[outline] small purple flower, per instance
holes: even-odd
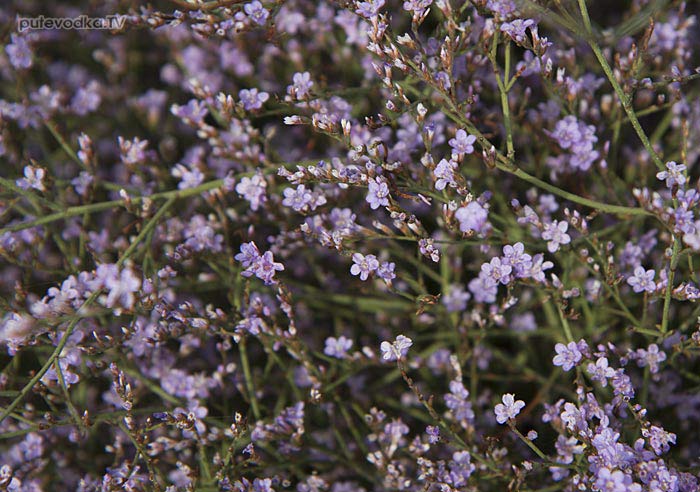
[[[357,3],[356,13],[364,17],[369,19],[378,15],[379,11],[385,4],[385,0],[370,0]]]
[[[310,205],[313,201],[313,195],[311,191],[307,189],[305,185],[301,184],[296,189],[292,188],[286,188],[283,192],[285,198],[283,199],[282,204],[285,206],[293,208],[297,212],[308,210]]]
[[[11,43],[6,46],[5,50],[13,67],[17,69],[27,69],[31,67],[33,62],[32,59],[32,51],[25,37],[13,34],[11,36]]]
[[[461,231],[465,233],[471,231],[472,231],[478,234],[487,232],[489,230],[490,226],[488,222],[488,213],[487,209],[475,200],[460,208],[455,213],[455,217],[459,222]]]
[[[604,357],[599,357],[595,363],[589,363],[586,368],[592,380],[599,382],[602,387],[606,387],[609,379],[611,379],[615,374],[615,370],[608,365],[608,359]]]
[[[411,339],[403,335],[398,335],[394,342],[383,341],[380,345],[380,349],[382,353],[382,358],[387,361],[405,358],[409,349],[413,343]]]
[[[436,179],[435,188],[439,191],[443,191],[448,184],[453,187],[457,185],[454,174],[458,164],[455,161],[442,159],[437,165],[434,170],[433,173]]]
[[[269,16],[268,10],[263,7],[262,3],[258,0],[254,0],[254,1],[247,4],[244,7],[245,14],[254,22],[259,25],[264,26]]]
[[[287,87],[288,94],[293,95],[297,100],[303,99],[309,95],[314,83],[311,79],[311,76],[309,72],[304,72],[302,73],[298,72],[293,75],[292,80],[293,84]]]
[[[248,268],[259,260],[260,256],[260,253],[255,243],[253,242],[246,243],[242,243],[240,247],[240,253],[234,256],[234,259],[240,262],[244,268]]]
[[[425,12],[432,4],[434,0],[406,0],[403,4],[403,9],[409,12],[413,12],[414,16],[422,16]]]
[[[456,154],[458,156],[462,156],[465,154],[470,154],[474,152],[474,148],[473,145],[476,141],[476,137],[473,135],[468,135],[466,131],[462,129],[458,129],[456,133],[454,138],[450,139],[448,143],[453,150],[453,154]]]
[[[525,406],[524,400],[515,400],[514,394],[504,394],[502,397],[502,403],[497,404],[494,410],[496,417],[496,419],[499,424],[503,424],[510,420],[515,418]]]
[[[387,183],[382,180],[378,177],[376,177],[368,181],[368,192],[365,200],[370,204],[371,209],[375,210],[381,206],[388,206],[389,202],[388,198],[389,194],[389,189]]]
[[[661,180],[665,180],[667,188],[671,188],[674,186],[682,187],[686,181],[686,177],[683,172],[686,170],[686,166],[682,164],[678,164],[674,161],[666,162],[666,170],[658,172],[656,175],[657,179]]]
[[[520,44],[524,43],[527,38],[526,29],[536,24],[534,20],[530,19],[515,19],[515,20],[508,22],[502,24],[500,30],[513,39],[516,43]]]
[[[508,284],[511,279],[512,268],[509,264],[502,262],[500,258],[494,257],[487,263],[482,264],[481,269],[481,273],[490,278],[496,283]]]
[[[656,283],[654,282],[655,270],[645,270],[643,266],[637,266],[634,270],[634,274],[627,279],[627,283],[631,286],[636,293],[646,292],[653,293],[656,289]]]
[[[203,103],[196,99],[191,99],[184,107],[176,104],[172,105],[171,110],[172,114],[183,120],[185,122],[196,126],[202,124],[204,119],[208,113],[208,109]]]
[[[276,271],[283,271],[284,267],[281,263],[275,262],[272,252],[267,251],[245,270],[241,275],[248,277],[254,275],[263,281],[265,285],[271,285],[275,283],[274,276]]]
[[[352,257],[354,263],[351,267],[350,271],[352,275],[359,276],[362,281],[366,281],[370,274],[377,270],[379,267],[379,263],[375,255],[364,255],[360,253],[355,253]]]
[[[337,338],[333,337],[328,337],[325,342],[324,354],[330,357],[338,358],[339,359],[343,359],[347,357],[347,353],[353,345],[353,341],[343,336]]]
[[[266,92],[259,92],[257,88],[253,88],[251,89],[243,89],[239,91],[239,98],[243,104],[245,110],[248,111],[256,110],[260,109],[263,105],[269,98],[269,94]]]
[[[434,444],[438,442],[440,440],[440,436],[439,427],[435,426],[427,426],[425,431],[428,437],[428,441],[430,444]]]
[[[546,223],[542,232],[542,238],[548,241],[547,246],[549,252],[553,253],[559,250],[560,245],[564,245],[569,244],[571,240],[570,236],[566,233],[568,229],[568,222],[562,221],[560,222],[555,220],[550,223]]]
[[[458,284],[453,284],[449,289],[447,293],[442,296],[441,301],[448,312],[460,312],[466,310],[467,303],[471,296],[468,292],[465,291],[463,286]]]
[[[620,470],[612,470],[606,467],[603,467],[598,470],[595,485],[600,492],[641,492],[642,488],[639,484],[633,483],[631,476]]]
[[[582,355],[576,342],[569,342],[568,344],[558,343],[555,346],[555,350],[557,354],[553,359],[553,364],[556,366],[561,366],[564,371],[569,371],[582,359]]]
[[[377,269],[377,276],[389,284],[396,277],[395,270],[395,262],[382,262]]]
[[[43,182],[47,172],[42,168],[29,165],[24,167],[24,178],[16,179],[16,185],[21,188],[26,190],[29,189],[35,189],[39,191],[47,191]]]
[[[249,202],[251,210],[257,211],[261,205],[267,201],[266,189],[267,184],[262,174],[259,171],[251,177],[243,177],[235,187],[235,191]]]
[[[504,256],[502,260],[503,264],[511,265],[514,274],[518,278],[524,278],[530,276],[530,272],[532,268],[532,257],[528,254],[524,252],[524,245],[520,242],[513,245],[507,245],[503,247]]]

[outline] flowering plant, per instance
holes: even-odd
[[[0,491],[206,491],[269,492],[583,490],[614,492],[700,491],[700,334],[699,279],[700,59],[697,2],[568,0],[190,0],[75,2],[76,6],[14,0],[0,7],[5,26],[30,16],[121,16],[117,30],[4,29],[0,69]]]

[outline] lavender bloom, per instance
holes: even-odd
[[[256,174],[251,177],[245,177],[241,178],[240,182],[236,185],[235,190],[238,194],[246,199],[250,204],[251,210],[256,211],[260,208],[261,205],[267,201],[267,197],[266,193],[267,183],[264,177],[259,170]]]
[[[375,255],[364,255],[356,252],[352,257],[354,263],[351,267],[350,271],[352,275],[359,276],[362,281],[366,281],[370,274],[371,274],[379,268],[379,263]]]
[[[469,398],[470,393],[464,386],[462,380],[452,380],[449,385],[450,393],[444,396],[445,404],[450,410],[455,420],[466,423],[473,423],[475,416],[474,412],[472,408],[472,404]]]
[[[298,73],[298,72],[293,75],[293,84],[287,87],[287,92],[298,100],[304,99],[310,95],[310,91],[313,86],[313,81],[311,80],[311,76],[309,72]]]
[[[615,373],[614,369],[608,366],[608,359],[604,357],[599,357],[595,363],[590,362],[587,366],[587,370],[592,380],[596,381],[600,383],[602,387],[606,387],[609,379],[613,377]]]
[[[405,358],[409,349],[413,343],[411,339],[403,335],[398,335],[394,342],[383,341],[380,345],[383,360],[390,361]]]
[[[654,270],[646,270],[641,266],[637,266],[634,271],[634,275],[628,277],[627,282],[633,289],[637,293],[646,292],[653,293],[656,289],[656,283],[654,282],[655,272]]]
[[[458,209],[455,213],[455,217],[459,222],[460,230],[465,233],[472,231],[478,234],[485,233],[490,229],[490,225],[488,222],[488,210],[477,201],[472,201],[465,206]]]
[[[340,359],[347,358],[347,353],[353,345],[353,341],[343,336],[337,338],[333,337],[328,337],[325,342],[324,354],[330,357],[334,357]]]
[[[13,67],[17,69],[27,69],[31,67],[33,63],[32,58],[32,51],[25,37],[15,34],[11,34],[11,43],[5,46],[5,50]]]
[[[85,171],[81,171],[79,175],[71,180],[71,184],[79,195],[85,195],[90,185],[94,180],[94,178],[89,172]]]
[[[476,141],[476,137],[473,135],[468,135],[466,131],[462,129],[458,129],[456,133],[454,138],[450,139],[448,143],[453,150],[453,154],[459,157],[464,155],[473,153],[474,149],[473,145]]]
[[[45,169],[28,165],[24,167],[24,178],[17,179],[15,183],[19,187],[26,190],[29,189],[35,189],[39,191],[47,191],[43,182],[46,175]]]
[[[428,441],[431,445],[436,443],[440,440],[440,436],[439,427],[435,426],[427,426],[425,431],[428,437]]]
[[[460,312],[466,310],[467,303],[471,296],[468,292],[465,291],[463,286],[458,284],[452,284],[447,293],[442,296],[441,301],[448,312]]]
[[[526,29],[536,24],[534,20],[530,19],[516,19],[510,22],[503,23],[500,28],[501,31],[513,39],[516,43],[521,44],[525,42],[527,38]]]
[[[443,191],[448,184],[453,187],[457,185],[455,178],[454,173],[457,168],[457,163],[452,160],[448,160],[442,159],[437,165],[433,172],[436,179],[435,188],[439,191]]]
[[[429,8],[432,4],[434,0],[406,0],[403,4],[403,9],[409,12],[412,12],[414,16],[422,16]]]
[[[101,102],[100,87],[99,83],[93,81],[85,87],[78,90],[71,101],[71,110],[78,115],[83,116],[88,114],[97,110]]]
[[[497,404],[494,410],[496,417],[496,419],[499,424],[503,424],[510,420],[515,418],[525,406],[524,400],[515,400],[513,394],[504,394],[502,397],[502,403]]]
[[[245,110],[248,111],[256,110],[260,109],[263,105],[269,98],[269,94],[266,92],[259,92],[257,88],[253,88],[251,89],[243,89],[239,91],[239,98],[243,104]]]
[[[495,303],[498,289],[498,283],[488,276],[482,271],[478,276],[470,281],[468,287],[474,298],[474,301],[478,303]]]
[[[487,263],[482,264],[481,269],[481,273],[485,276],[491,279],[496,283],[508,284],[511,279],[512,268],[509,264],[502,262],[500,258],[494,257]]]
[[[391,262],[382,262],[377,269],[377,276],[383,280],[389,285],[393,279],[396,278],[395,269],[395,263]]]
[[[172,170],[171,173],[174,177],[179,178],[178,189],[185,189],[194,188],[200,185],[205,180],[204,174],[194,166],[190,167],[187,167],[181,164],[177,164]]]
[[[665,353],[659,349],[658,345],[654,344],[650,344],[647,350],[639,349],[636,352],[637,363],[639,367],[649,367],[651,373],[654,374],[658,373],[660,363],[666,360],[667,357]]]
[[[244,268],[248,268],[252,265],[258,261],[261,255],[255,243],[253,242],[246,243],[242,243],[240,247],[240,252],[234,258],[235,260],[240,262]]]
[[[254,275],[263,281],[265,285],[272,285],[277,281],[274,279],[275,271],[284,271],[284,266],[280,263],[275,262],[271,251],[266,251],[246,270],[241,273],[243,276],[248,277]]]
[[[295,189],[291,188],[286,188],[283,193],[285,197],[281,203],[285,206],[293,208],[297,212],[308,210],[313,202],[313,195],[310,191],[306,189],[306,186],[302,184]]]
[[[368,19],[378,16],[379,10],[385,5],[385,0],[370,0],[357,3],[356,13]]]
[[[383,181],[378,177],[377,177],[368,181],[368,192],[365,200],[370,204],[371,209],[375,210],[381,206],[389,206],[389,189],[387,183]]]
[[[684,173],[686,166],[682,164],[678,164],[674,161],[666,162],[666,170],[658,172],[656,175],[657,179],[661,180],[665,180],[666,187],[670,189],[674,187],[674,186],[683,187],[686,181],[686,177]]]
[[[642,435],[648,440],[649,444],[657,456],[668,452],[670,448],[670,444],[675,444],[677,439],[676,434],[666,431],[662,428],[657,426],[652,426],[648,429],[642,429]]]
[[[262,3],[258,0],[253,1],[244,5],[244,11],[247,16],[255,23],[259,25],[265,25],[269,16],[268,10],[263,7]]]
[[[641,492],[642,488],[639,484],[633,483],[632,478],[627,474],[620,470],[612,470],[606,467],[602,467],[597,473],[595,485],[600,492]]]
[[[512,245],[507,245],[503,247],[504,256],[501,262],[505,265],[511,265],[513,272],[517,278],[525,278],[529,276],[533,265],[532,262],[532,257],[524,252],[524,245],[519,242]]]
[[[570,342],[566,345],[558,342],[555,346],[555,350],[557,354],[553,359],[553,364],[556,366],[561,366],[564,371],[569,371],[581,361],[582,355],[576,342]]]
[[[186,123],[197,126],[202,124],[204,119],[208,113],[206,106],[196,99],[192,99],[184,106],[182,106],[175,104],[171,107],[171,113],[186,122]]]
[[[550,223],[546,223],[542,232],[542,238],[548,241],[547,246],[549,252],[553,253],[559,250],[560,245],[565,245],[570,243],[571,239],[567,232],[569,224],[565,221],[560,222],[555,220]]]
[[[120,150],[121,160],[127,166],[139,164],[146,160],[147,156],[146,150],[149,144],[148,140],[140,140],[137,136],[132,140],[127,140],[120,136],[118,138],[118,142]]]
[[[550,261],[544,261],[544,257],[542,253],[536,254],[533,258],[532,266],[529,272],[529,277],[539,282],[545,282],[545,276],[544,271],[553,268],[554,264]]]

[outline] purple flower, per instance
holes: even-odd
[[[606,387],[609,379],[615,375],[615,370],[608,365],[608,359],[604,357],[599,357],[595,363],[590,362],[587,366],[587,370],[592,380],[597,381],[602,385],[600,386]]]
[[[302,73],[298,72],[293,75],[293,84],[287,87],[287,92],[294,97],[299,100],[306,98],[310,93],[311,88],[313,87],[313,81],[311,80],[311,76],[309,72],[304,72]]]
[[[472,231],[478,234],[487,232],[490,228],[490,225],[487,220],[488,218],[488,213],[487,209],[475,200],[460,208],[455,213],[455,217],[459,222],[461,231],[465,233]]]
[[[510,420],[515,418],[525,406],[524,400],[515,400],[513,394],[504,394],[502,397],[502,403],[497,404],[494,410],[496,417],[496,419],[499,424],[503,424]]]
[[[385,4],[385,0],[370,0],[357,3],[356,13],[364,17],[369,19],[378,15],[379,11]]]
[[[411,347],[413,343],[411,339],[403,335],[398,335],[394,342],[383,341],[380,345],[380,349],[382,353],[382,358],[387,361],[405,358],[409,348]]]
[[[460,422],[473,423],[475,416],[469,397],[470,393],[464,386],[463,382],[458,379],[450,381],[449,388],[450,392],[444,396],[445,404],[450,409],[454,419]]]
[[[414,16],[422,16],[425,12],[432,4],[434,0],[406,0],[403,4],[403,9],[409,12],[413,12]]]
[[[482,264],[481,269],[481,273],[491,279],[496,283],[508,284],[511,279],[512,268],[509,264],[502,262],[500,258],[494,257],[487,263]]]
[[[260,256],[260,253],[255,243],[253,242],[246,243],[242,243],[240,247],[240,253],[234,256],[234,259],[240,262],[244,268],[248,268],[259,260]]]
[[[556,366],[561,366],[564,371],[569,371],[582,359],[582,355],[576,342],[570,342],[566,345],[559,343],[555,344],[555,350],[557,354],[553,359],[553,364]]]
[[[19,187],[26,190],[29,189],[35,189],[39,191],[46,191],[43,181],[47,172],[42,168],[29,165],[24,167],[24,178],[17,179],[15,183]]]
[[[686,170],[686,166],[682,164],[678,164],[674,161],[666,162],[666,170],[658,172],[656,175],[657,179],[661,180],[665,180],[667,188],[671,188],[675,186],[682,187],[686,181],[686,177],[683,172]]]
[[[285,198],[283,199],[282,204],[285,206],[290,207],[299,212],[308,210],[310,205],[313,203],[313,195],[311,191],[307,189],[305,185],[301,184],[296,189],[292,188],[286,188],[283,192]]]
[[[365,200],[370,204],[371,209],[375,210],[381,206],[388,206],[389,202],[388,198],[389,194],[389,189],[387,183],[383,181],[378,177],[376,177],[368,181],[368,192]]]
[[[656,289],[656,283],[654,282],[655,272],[654,270],[646,270],[641,266],[637,266],[634,270],[634,275],[627,277],[627,282],[633,289],[637,293],[645,292],[653,293]]]
[[[457,164],[455,161],[442,159],[437,165],[434,170],[433,173],[436,179],[435,188],[439,191],[444,190],[447,185],[454,187],[456,184],[454,173],[457,168]]]
[[[241,178],[240,182],[236,185],[235,190],[238,194],[244,197],[250,204],[250,210],[257,211],[261,205],[267,201],[266,191],[267,183],[261,172],[259,171],[251,177],[245,177]]]
[[[395,263],[391,262],[382,262],[377,269],[377,276],[389,284],[396,277],[395,272]]]
[[[639,484],[633,483],[631,476],[620,470],[612,470],[606,467],[603,467],[598,470],[595,485],[600,492],[641,492],[642,488]]]
[[[191,99],[184,107],[176,104],[172,105],[171,110],[172,114],[183,120],[185,122],[197,126],[203,123],[204,118],[208,115],[208,109],[203,103],[196,99]]]
[[[258,0],[254,0],[254,1],[247,4],[244,7],[245,14],[254,22],[259,25],[265,25],[269,14],[268,10],[263,7],[262,3]]]
[[[29,69],[32,65],[32,51],[25,37],[13,34],[11,36],[11,43],[6,46],[5,50],[13,67],[17,69]]]
[[[448,143],[453,150],[453,154],[456,154],[458,156],[462,156],[465,154],[470,154],[474,152],[474,148],[473,145],[476,141],[476,137],[472,135],[468,135],[466,131],[462,129],[458,129],[456,133],[454,138],[450,139]]]
[[[264,103],[269,99],[269,94],[266,92],[259,92],[257,88],[250,89],[243,89],[239,91],[239,98],[243,104],[245,110],[249,111],[253,110],[257,110],[261,108]]]
[[[560,245],[564,245],[569,244],[571,240],[570,236],[566,233],[568,229],[568,222],[562,221],[560,222],[555,220],[550,223],[546,223],[542,232],[542,238],[548,241],[547,246],[549,252],[553,253],[559,250]]]
[[[240,274],[246,277],[254,275],[263,281],[265,285],[271,285],[275,283],[274,275],[276,271],[283,271],[284,267],[281,263],[275,262],[272,252],[267,251],[255,259],[246,270]],[[245,253],[242,252],[234,258],[237,258]]]
[[[502,24],[500,30],[513,39],[516,43],[520,44],[524,43],[527,38],[526,29],[536,24],[534,20],[530,19],[515,19],[515,20],[508,22]]]
[[[514,274],[518,278],[525,278],[531,275],[532,263],[532,257],[524,252],[524,245],[520,242],[511,245],[507,245],[503,247],[504,256],[502,260],[503,264],[511,266]]]
[[[359,276],[362,281],[366,281],[370,274],[377,270],[379,267],[379,263],[375,255],[364,255],[360,253],[356,253],[351,257],[354,263],[351,267],[350,271],[352,275]]]
[[[471,296],[468,292],[465,291],[463,286],[458,284],[453,284],[449,289],[447,293],[442,296],[441,301],[448,312],[460,312],[466,310],[467,303]]]
[[[427,426],[425,431],[428,437],[428,441],[430,444],[434,444],[438,442],[440,440],[440,436],[439,427],[435,426]]]
[[[343,336],[337,338],[333,337],[328,337],[325,342],[324,354],[330,357],[334,357],[339,359],[343,359],[347,357],[347,351],[353,346],[353,341]]]

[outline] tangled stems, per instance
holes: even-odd
[[[48,359],[34,376],[20,391],[18,395],[0,414],[0,423],[4,421],[24,399],[37,383],[51,367],[55,363],[65,347],[73,331],[80,320],[89,315],[86,311],[89,306],[103,294],[103,289],[95,291],[87,298],[66,328],[56,347]],[[181,195],[173,194],[168,196],[166,201],[146,224],[138,235],[122,255],[116,263],[118,267],[122,266],[131,256],[136,250],[140,244],[155,227],[168,210]]]

